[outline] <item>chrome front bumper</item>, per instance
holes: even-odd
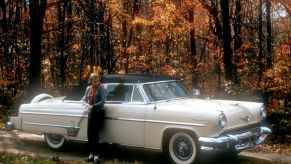
[[[267,127],[260,127],[255,130],[252,130],[239,133],[231,134],[225,134],[216,138],[206,137],[200,137],[199,140],[200,145],[202,151],[222,151],[229,150],[240,151],[249,148],[253,147],[256,145],[263,143],[267,136],[271,133],[271,129]]]

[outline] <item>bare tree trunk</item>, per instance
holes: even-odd
[[[66,66],[67,56],[65,56],[65,22],[66,12],[68,1],[65,0],[64,3],[58,3],[58,15],[59,27],[60,31],[58,35],[58,50],[60,54],[60,62],[59,60],[60,66],[60,90],[61,94],[63,94],[65,90],[66,76]]]
[[[8,29],[7,24],[6,11],[6,7],[5,0],[0,0],[0,5],[2,13],[2,20],[0,21],[1,23],[2,33],[0,33],[1,38],[4,38],[5,34],[6,32],[7,34]],[[1,45],[3,48],[3,57],[6,58],[8,51],[9,50],[5,50],[6,45],[6,41],[3,39],[0,40]],[[1,79],[4,79],[4,64],[5,64],[3,60],[0,64],[1,64]],[[2,85],[2,90],[4,90],[4,85]]]
[[[194,68],[195,70],[197,66],[197,57],[196,46],[195,31],[195,27],[192,27],[190,31],[190,42],[191,58],[191,63],[193,64]],[[189,14],[189,21],[192,25],[194,21],[194,9],[192,8],[188,10]]]
[[[10,60],[9,52],[8,35],[8,27],[7,16],[6,4],[5,0],[0,0],[0,3],[2,11],[2,18],[1,22],[2,34],[0,42],[3,48],[3,53],[5,60],[4,58],[5,63],[11,63]],[[5,68],[3,64],[2,69],[3,67],[2,71],[10,72],[10,68],[8,67],[12,67],[10,65],[6,65]],[[2,75],[4,75],[3,73]]]
[[[89,20],[88,24],[89,28],[90,47],[89,51],[90,61],[90,71],[93,72],[93,67],[95,63],[95,59],[96,49],[95,51],[96,44],[95,35],[96,37],[96,32],[95,25],[96,27],[95,14],[96,14],[95,11],[96,9],[95,4],[96,6],[95,1],[91,0],[90,3],[90,5],[88,13]]]
[[[2,28],[3,33],[8,32],[7,22],[6,11],[6,5],[5,0],[0,0],[0,4],[2,12],[1,29]]]
[[[240,0],[236,0],[235,3],[236,8],[235,13],[234,30],[234,49],[235,53],[239,53],[237,51],[241,48],[242,44],[241,31],[242,26],[241,25],[241,2]],[[239,84],[239,81],[237,71],[237,66],[235,63],[233,70],[234,82],[235,84]],[[234,62],[237,63],[239,62],[239,60],[238,56],[235,56],[234,58]]]
[[[223,39],[224,43],[223,47],[224,53],[223,58],[225,73],[225,79],[233,81],[233,69],[232,56],[231,39],[231,29],[230,24],[229,5],[229,0],[221,0],[220,4],[221,8],[222,11],[221,11],[223,27]]]
[[[171,37],[167,34],[166,33],[165,46],[165,55],[164,53],[165,60],[161,60],[164,61],[166,61],[164,62],[166,63],[162,62],[161,66],[164,66],[165,63],[166,65],[170,63],[170,53],[171,41]]]
[[[111,38],[112,22],[112,16],[110,10],[109,13],[106,23],[106,34],[107,32],[106,38],[107,36],[106,43],[107,41],[106,46],[106,50],[107,54],[106,58],[107,62],[107,70],[108,74],[110,74],[114,73],[113,67],[114,69],[115,65],[115,63],[113,66],[113,47],[112,47],[110,38]]]
[[[123,21],[122,22],[122,31],[123,35],[122,42],[122,49],[123,53],[122,51],[123,57],[124,57],[126,58],[126,62],[124,66],[125,72],[127,75],[128,71],[128,64],[129,66],[128,62],[128,58],[127,55],[128,57],[127,50],[127,21],[125,20]]]
[[[29,87],[29,91],[31,94],[35,94],[41,87],[41,45],[43,29],[43,24],[47,1],[48,0],[30,0],[30,30],[30,55],[29,78],[29,82],[30,86]]]
[[[258,60],[259,68],[259,76],[257,86],[259,86],[262,79],[263,69],[264,66],[263,61],[263,46],[261,45],[263,45],[262,41],[263,43],[262,37],[263,39],[262,20],[262,6],[263,2],[262,1],[264,0],[259,0],[259,34],[258,32],[259,40],[258,46],[259,50]]]
[[[267,20],[267,68],[271,68],[272,66],[272,35],[271,22],[271,18],[270,14],[271,10],[271,2],[270,0],[266,0],[266,4]]]
[[[15,21],[13,25],[13,31],[15,31],[14,33],[13,40],[14,44],[13,42],[14,47],[15,45],[16,53],[14,56],[15,56],[14,61],[16,61],[15,65],[13,66],[14,68],[14,78],[15,82],[14,87],[14,95],[16,95],[18,91],[18,90],[21,86],[22,82],[22,76],[21,78],[22,72],[22,70],[20,62],[21,56],[20,58],[21,54],[20,49],[18,44],[17,43],[17,38],[19,37],[17,32],[18,30],[18,25],[20,24],[21,20],[21,9],[24,2],[19,0],[19,1],[16,2],[15,19]]]
[[[197,68],[197,57],[196,46],[195,31],[195,27],[192,27],[190,31],[190,50],[191,54],[190,59],[192,65],[193,63],[192,80],[192,87],[198,89],[198,76],[199,76]],[[190,8],[188,11],[189,15],[189,21],[192,25],[194,22],[194,8]]]
[[[98,11],[97,16],[97,25],[99,25],[99,34],[100,38],[98,39],[100,40],[99,45],[100,45],[99,50],[99,65],[100,65],[102,70],[105,70],[106,68],[107,63],[106,56],[106,34],[104,20],[105,4],[103,2],[99,2],[98,4],[97,11]]]
[[[81,55],[80,67],[79,74],[79,83],[80,83],[84,80],[88,80],[84,78],[83,78],[82,74],[83,76],[83,65],[86,52],[87,51],[83,51]],[[86,46],[84,45],[82,45],[82,49],[85,49]]]
[[[216,0],[211,0],[211,10],[209,10],[209,11],[213,17],[214,18],[215,28],[212,29],[213,33],[217,36],[218,36],[219,39],[222,39],[223,37],[223,32],[220,20],[219,21],[219,16],[217,2]],[[210,26],[211,28],[211,25]]]

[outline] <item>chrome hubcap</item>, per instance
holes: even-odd
[[[179,158],[179,159],[184,161],[190,159],[193,153],[193,147],[190,140],[187,138],[183,136],[179,137],[174,141],[173,150],[177,158]]]
[[[63,138],[63,136],[59,135],[52,134],[48,134],[48,137],[50,141],[54,144],[58,144],[62,142]]]

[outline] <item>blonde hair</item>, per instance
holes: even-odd
[[[89,77],[89,83],[92,83],[92,79],[98,78],[99,80],[100,78],[100,76],[96,73],[91,73]]]

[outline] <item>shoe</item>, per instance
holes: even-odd
[[[94,157],[94,164],[99,164],[100,162],[99,157],[100,156],[96,155]]]
[[[87,162],[93,162],[94,160],[94,155],[92,154],[90,154],[87,160]]]

